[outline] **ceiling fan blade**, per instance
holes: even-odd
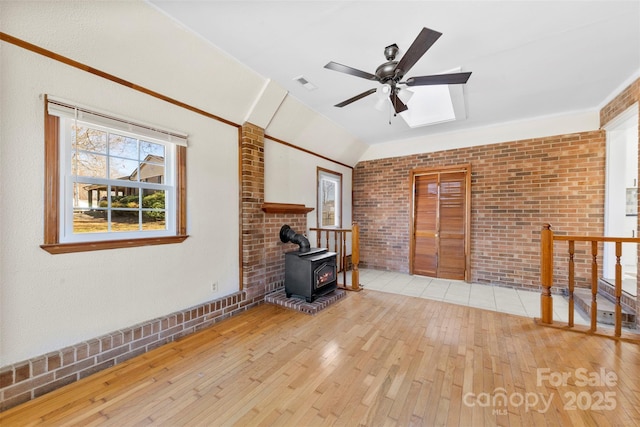
[[[396,114],[400,113],[407,110],[408,108],[397,95],[397,93],[393,92],[395,93],[390,94],[390,99],[392,104],[393,104]]]
[[[361,99],[376,92],[376,89],[370,89],[353,97],[346,100],[340,103],[335,105],[335,107],[343,107],[351,103]]]
[[[331,61],[324,66],[324,68],[348,74],[353,76],[360,77],[366,79],[375,81],[377,80],[376,76],[370,73],[363,71],[344,65]]]
[[[421,31],[417,37],[396,66],[396,70],[401,70],[402,74],[403,75],[407,73],[435,42],[435,41],[443,34],[425,27]]]
[[[452,84],[462,84],[466,83],[470,76],[472,72],[463,72],[461,73],[455,73],[438,75],[422,76],[408,78],[404,83],[408,86],[437,85]]]

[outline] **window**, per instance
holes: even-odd
[[[342,174],[321,168],[317,168],[317,180],[318,184],[317,195],[317,205],[318,225],[320,228],[331,227],[341,228],[342,186]]]
[[[65,101],[48,98],[45,125],[45,242],[42,248],[52,253],[61,253],[179,242],[186,238],[184,178],[186,174],[186,136],[145,125],[131,123],[127,120],[79,107]]]

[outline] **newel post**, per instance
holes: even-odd
[[[359,260],[359,225],[353,221],[352,228],[352,290],[356,291],[360,291],[359,284],[359,266],[358,268]]]
[[[551,293],[551,287],[553,283],[553,232],[550,224],[544,224],[541,234],[541,283],[542,287],[541,302],[541,323],[552,324],[553,322],[553,303]]]

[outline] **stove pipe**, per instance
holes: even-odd
[[[308,239],[302,234],[298,234],[293,230],[286,224],[281,227],[279,235],[280,239],[283,243],[291,242],[299,245],[300,249],[302,253],[310,251],[310,244]]]

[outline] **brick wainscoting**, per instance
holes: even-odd
[[[162,345],[212,325],[217,322],[248,309],[263,302],[264,298],[248,299],[246,292],[239,292],[228,296],[120,330],[25,361],[2,368],[0,372],[0,395],[2,404],[0,410],[6,409],[27,401],[144,353]]]

